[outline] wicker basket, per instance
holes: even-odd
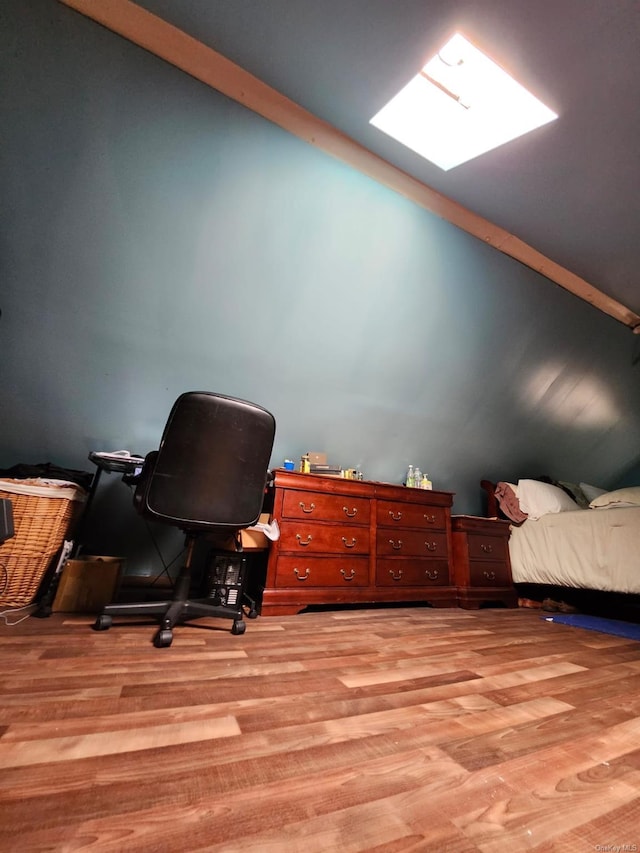
[[[80,513],[87,493],[79,487],[68,483],[54,483],[37,479],[23,480],[0,479],[0,497],[9,497],[12,503],[15,536],[0,546],[0,606],[18,607],[30,604],[35,598],[46,571],[60,550]]]

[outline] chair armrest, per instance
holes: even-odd
[[[131,475],[130,483],[136,486],[133,497],[133,504],[137,511],[141,511],[144,505],[146,493],[148,488],[152,473],[154,469],[158,455],[158,451],[156,450],[147,454],[141,471],[138,475]]]

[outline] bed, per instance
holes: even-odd
[[[513,581],[521,591],[526,584],[528,596],[536,586],[544,598],[546,587],[640,595],[640,487],[630,487],[609,492],[592,487],[582,490],[583,483],[571,490],[570,485],[522,479],[516,483],[494,483],[484,480],[481,484],[487,495],[487,516],[505,518],[511,521],[509,548]]]

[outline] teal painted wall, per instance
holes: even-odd
[[[46,461],[86,468],[89,450],[126,448],[143,454],[156,446],[173,400],[186,389],[212,390],[249,399],[268,407],[278,419],[273,465],[309,450],[326,450],[331,460],[346,466],[360,465],[369,478],[400,482],[409,463],[421,465],[439,488],[456,492],[455,512],[478,512],[481,507],[480,479],[544,475],[610,485],[637,459],[640,436],[639,366],[633,364],[635,340],[627,329],[531,271],[70,10],[53,2],[4,0],[1,23],[3,88],[2,105],[0,279],[1,412],[0,465]],[[107,554],[126,548],[133,520],[126,490],[112,477],[96,505],[92,544]]]

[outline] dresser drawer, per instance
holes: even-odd
[[[377,500],[377,522],[378,526],[404,528],[408,527],[424,529],[446,529],[446,523],[447,513],[445,507],[429,506],[417,504]]]
[[[289,521],[281,523],[280,552],[296,552],[369,554],[369,529],[355,526],[351,527],[335,525],[315,523],[302,521]]]
[[[503,561],[507,560],[508,544],[508,540],[504,537],[486,535],[479,533],[477,534],[468,534],[467,537],[469,560],[478,560]]]
[[[449,566],[447,560],[385,559],[378,559],[376,566],[376,583],[381,586],[395,586],[399,587],[410,586],[436,586],[449,585]]]
[[[301,491],[287,491],[283,497],[283,518],[334,521],[352,524],[358,524],[369,525],[370,501],[364,498],[330,495],[299,490]]]
[[[511,575],[508,566],[503,562],[476,561],[470,563],[469,570],[469,576],[470,586],[475,587],[510,587],[512,583]]]
[[[276,587],[304,586],[311,587],[321,587],[328,586],[363,587],[369,585],[369,561],[367,557],[334,557],[294,556],[282,555],[278,561],[276,576]]]
[[[441,557],[446,557],[448,552],[446,533],[440,532],[409,530],[385,530],[377,531],[377,542],[376,553],[380,556],[412,556],[436,558]]]

